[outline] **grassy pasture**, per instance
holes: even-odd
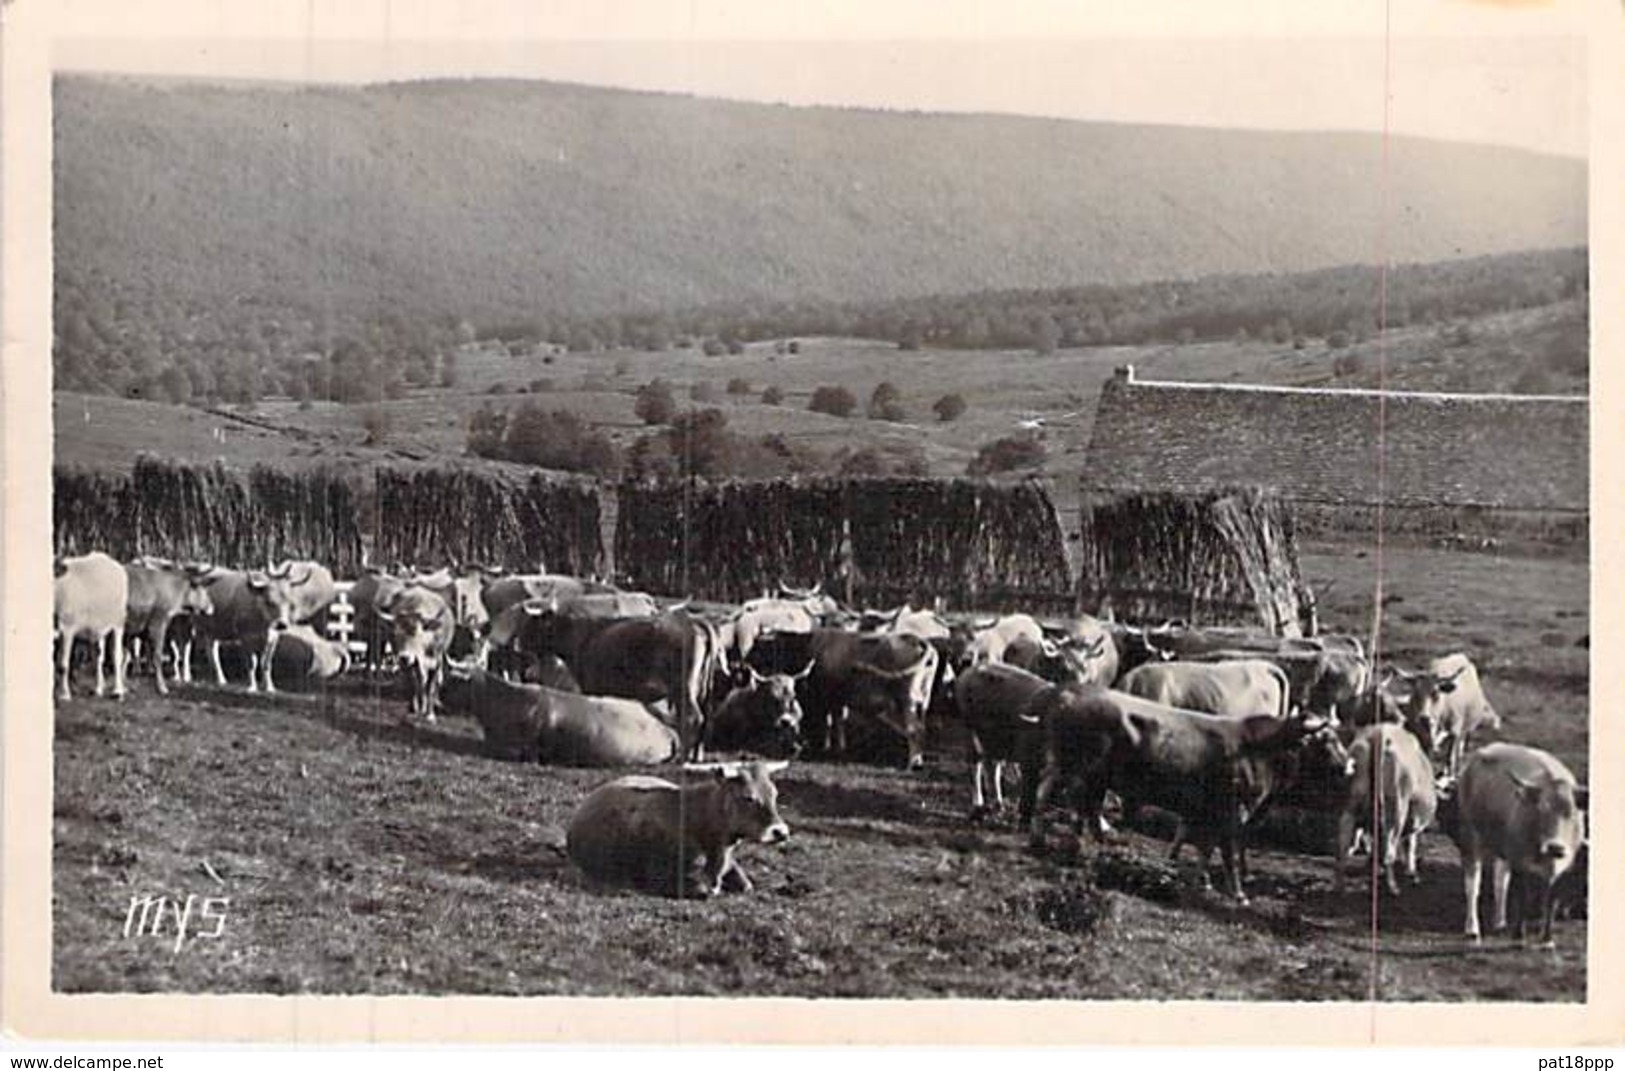
[[[1586,923],[1560,923],[1555,954],[1492,939],[1476,951],[1462,945],[1460,880],[1454,848],[1438,833],[1426,837],[1422,887],[1380,902],[1375,942],[1364,880],[1334,893],[1328,857],[1256,849],[1249,908],[1200,891],[1191,865],[1163,868],[1161,843],[1134,833],[1126,852],[1034,859],[1008,820],[971,826],[962,753],[939,745],[924,772],[798,762],[781,776],[781,807],[794,832],[784,847],[743,849],[757,891],[711,903],[675,902],[588,887],[561,854],[564,825],[583,793],[614,773],[525,766],[482,758],[473,724],[452,718],[433,728],[405,726],[402,701],[361,683],[273,700],[199,686],[160,701],[143,678],[125,703],[79,698],[55,713],[54,987],[68,991],[247,991],[285,993],[688,994],[914,997],[1344,1000],[1582,1000]],[[1386,648],[1408,665],[1424,652],[1473,651],[1511,738],[1551,748],[1585,777],[1587,658],[1572,642],[1588,630],[1585,565],[1579,563],[1396,549],[1383,557],[1390,602]],[[231,897],[223,935],[183,946],[121,936],[130,896],[140,893]],[[1374,560],[1336,547],[1310,547],[1303,566],[1314,580],[1337,579],[1326,608],[1334,627],[1363,626]]]
[[[1467,345],[1452,345],[1435,326],[1396,328],[1385,337],[1334,351],[1315,341],[1302,350],[1260,340],[1061,350],[1044,357],[1028,351],[900,350],[890,343],[848,338],[801,338],[798,354],[777,354],[773,343],[750,343],[740,355],[706,356],[699,348],[511,355],[497,346],[470,349],[459,356],[457,387],[417,390],[378,407],[389,416],[389,429],[381,444],[367,445],[363,421],[369,407],[317,402],[303,410],[289,400],[262,401],[248,417],[266,429],[183,407],[59,392],[55,399],[57,460],[119,469],[128,465],[134,446],[188,459],[305,463],[319,456],[361,466],[401,457],[464,453],[469,416],[483,404],[512,407],[528,402],[573,411],[625,447],[647,431],[632,411],[637,387],[659,376],[671,382],[680,405],[713,405],[726,411],[731,429],[749,435],[776,433],[823,450],[909,441],[921,445],[934,476],[961,475],[981,443],[1023,432],[1018,422],[1046,417],[1047,473],[1068,488],[1082,470],[1100,386],[1118,365],[1133,364],[1141,378],[1309,386],[1376,386],[1378,366],[1386,360],[1385,382],[1391,389],[1506,389],[1530,352],[1554,336],[1585,331],[1579,308],[1563,305],[1476,318]],[[823,384],[846,386],[860,402],[856,416],[842,420],[806,410],[813,390]],[[888,380],[901,389],[907,423],[865,420],[862,411],[875,387]],[[961,419],[942,424],[931,410],[934,401],[948,393],[960,393],[969,405]],[[1363,371],[1343,379],[1333,378],[1336,357],[1353,357]],[[781,406],[762,405],[760,392],[771,384],[785,392]],[[725,385],[736,376],[752,385],[750,395],[728,395]],[[702,383],[714,389],[715,401],[695,403],[689,391]],[[1583,390],[1583,383],[1559,377],[1553,389]]]

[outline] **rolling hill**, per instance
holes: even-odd
[[[1288,272],[1376,259],[1382,244],[1381,141],[1376,135],[1263,133],[1000,117],[772,106],[536,82],[419,82],[358,87],[218,85],[65,74],[55,82],[56,268],[133,303],[156,299],[191,308],[300,308],[357,320],[399,314],[482,318],[637,311],[761,299],[864,300],[984,289],[1185,278],[1221,272]],[[1388,255],[1402,263],[1585,243],[1585,163],[1498,148],[1399,138],[1390,142]]]

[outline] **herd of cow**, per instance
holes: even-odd
[[[705,896],[751,886],[732,854],[737,843],[787,837],[770,774],[799,754],[922,765],[933,728],[955,727],[968,741],[973,819],[1004,806],[1005,764],[1020,769],[1019,820],[1035,853],[1047,850],[1051,804],[1069,808],[1075,836],[1112,837],[1111,806],[1126,822],[1144,805],[1179,817],[1172,857],[1188,840],[1206,863],[1218,848],[1227,894],[1244,903],[1245,834],[1269,808],[1289,804],[1337,814],[1336,881],[1341,885],[1357,840],[1369,833],[1385,887],[1397,895],[1400,858],[1414,883],[1420,833],[1438,823],[1461,850],[1468,936],[1478,939],[1482,866],[1491,864],[1495,928],[1540,916],[1542,942],[1550,942],[1556,882],[1580,863],[1587,793],[1556,757],[1534,748],[1500,741],[1469,750],[1475,735],[1502,729],[1468,656],[1450,653],[1414,671],[1376,669],[1358,639],[1333,634],[1291,639],[1251,630],[1164,623],[1149,628],[1086,616],[1046,623],[1023,614],[978,618],[915,609],[854,612],[819,590],[784,589],[737,606],[663,600],[577,577],[458,567],[367,572],[346,593],[372,674],[396,667],[414,717],[432,722],[440,710],[471,715],[481,724],[491,754],[546,763],[613,766],[700,761],[708,751],[757,759],[709,764],[718,776],[685,786],[649,776],[622,777],[588,795],[568,829],[569,855],[592,877]],[[352,669],[349,647],[328,639],[325,618],[340,589],[323,565],[297,561],[250,572],[148,557],[126,563],[95,553],[56,561],[59,697],[69,700],[75,638],[95,641],[96,695],[103,694],[109,643],[115,696],[126,693],[126,632],[141,645],[160,693],[168,694],[164,665],[190,683],[193,643],[205,644],[217,685],[227,685],[221,648],[235,648],[247,665],[249,690],[275,691],[273,665],[323,679]]]

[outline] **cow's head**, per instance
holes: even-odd
[[[182,595],[180,606],[181,611],[206,616],[214,614],[214,601],[210,593],[211,579],[214,570],[211,564],[193,562],[178,566],[186,581],[186,588]]]
[[[1585,839],[1585,822],[1574,782],[1544,772],[1532,777],[1508,770],[1519,797],[1524,837],[1533,850],[1532,866],[1549,881],[1572,865],[1579,846]]]
[[[283,632],[294,623],[294,603],[292,589],[298,581],[291,580],[291,563],[285,563],[273,569],[252,571],[246,574],[245,585],[251,597],[257,600],[269,621],[270,632]]]
[[[713,774],[722,787],[727,840],[731,843],[748,840],[764,843],[779,843],[788,838],[791,831],[777,809],[777,789],[771,780],[771,775],[788,767],[786,761],[721,764]]]
[[[807,678],[813,670],[815,663],[809,663],[803,670],[795,674],[778,674],[762,675],[749,665],[745,667],[749,677],[751,689],[771,720],[771,737],[780,754],[794,757],[802,750],[801,731],[803,712],[796,693],[797,683]]]
[[[451,611],[439,598],[425,591],[415,592],[409,588],[384,607],[379,608],[378,616],[390,625],[399,669],[412,682],[414,713],[431,714],[428,691],[438,677],[444,655],[451,637],[453,626]]]
[[[1448,697],[1456,691],[1458,677],[1467,670],[1465,665],[1450,674],[1441,676],[1425,671],[1418,673],[1398,671],[1395,683],[1399,685],[1400,705],[1404,724],[1418,739],[1428,754],[1435,756],[1447,741],[1450,729],[1443,718]]]
[[[928,642],[912,636],[883,637],[886,642],[905,643],[915,652],[914,660],[899,668],[887,668],[863,661],[855,662],[851,668],[857,676],[853,687],[852,708],[872,717],[903,738],[907,746],[909,770],[923,767],[926,736],[926,714],[931,698],[931,689],[937,673],[938,658],[935,648]]]

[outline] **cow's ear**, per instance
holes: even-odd
[[[1589,792],[1587,786],[1576,786],[1574,793],[1574,797],[1577,808],[1583,811],[1589,811]]]
[[[1437,682],[1437,688],[1440,693],[1447,694],[1454,692],[1457,687],[1455,680],[1444,680]]]
[[[269,583],[269,578],[262,572],[257,571],[247,574],[247,585],[257,590],[266,588]]]
[[[1514,783],[1523,799],[1531,804],[1538,803],[1542,795],[1543,787],[1539,782],[1531,781],[1509,770],[1507,775]]]
[[[1255,715],[1247,718],[1242,722],[1241,729],[1243,744],[1251,746],[1260,746],[1270,743],[1280,736],[1287,723],[1271,715]]]

